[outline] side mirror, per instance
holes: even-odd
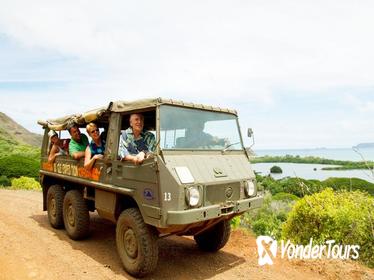
[[[254,133],[253,134],[253,129],[252,128],[248,128],[247,132],[247,136],[250,138],[252,137]]]
[[[250,148],[255,144],[254,133],[252,128],[248,128],[247,132],[247,136],[250,138],[252,138],[252,144],[251,144]]]

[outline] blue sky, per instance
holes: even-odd
[[[51,1],[13,1],[3,1],[0,13],[0,109],[29,130],[42,133],[35,121],[89,110],[115,100],[131,100],[148,97],[164,97],[238,109],[242,130],[251,127],[255,130],[256,149],[272,148],[350,147],[361,142],[374,142],[374,18],[372,14],[374,4],[370,1],[158,1],[65,1],[58,3]]]

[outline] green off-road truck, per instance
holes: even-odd
[[[244,148],[236,111],[232,110],[159,98],[125,102],[112,102],[107,106],[81,114],[67,116],[57,119],[37,122],[45,129],[41,153],[40,183],[43,189],[43,211],[47,210],[50,224],[55,228],[65,228],[69,237],[75,240],[87,237],[89,233],[89,212],[96,210],[99,215],[116,223],[116,241],[118,253],[127,272],[134,276],[141,277],[153,271],[157,267],[158,253],[157,239],[174,234],[193,236],[200,249],[207,251],[217,251],[227,243],[230,235],[230,221],[233,217],[260,206],[263,200],[262,194],[257,192],[255,176],[250,164],[248,151]],[[95,122],[106,141],[106,147],[103,159],[97,160],[91,171],[84,168],[82,159],[78,161],[68,156],[58,156],[53,163],[48,163],[48,153],[50,146],[48,134],[50,129],[67,135],[66,126],[73,122],[83,129],[88,122]],[[157,144],[153,155],[140,165],[120,160],[118,156],[120,133],[129,127],[129,116],[133,113],[141,113],[144,117],[144,128],[154,133]]]

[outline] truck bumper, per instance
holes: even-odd
[[[250,210],[261,207],[263,200],[263,196],[257,196],[255,197],[236,201],[226,205],[215,205],[197,208],[179,211],[167,211],[167,225],[178,225],[189,224],[199,222],[231,215],[237,215]]]

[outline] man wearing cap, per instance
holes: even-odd
[[[80,131],[78,127],[75,123],[72,123],[67,126],[67,130],[68,130],[71,136],[71,139],[69,145],[69,153],[71,157],[77,160],[81,158],[85,157],[85,152],[86,148],[88,145],[88,139],[86,135],[80,133]]]

